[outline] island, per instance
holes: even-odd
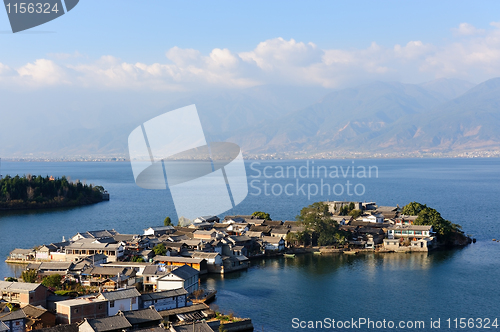
[[[98,186],[88,185],[79,181],[71,182],[67,177],[55,178],[52,176],[41,177],[28,174],[23,176],[17,175],[13,177],[8,175],[0,179],[0,210],[44,209],[47,208],[70,207],[93,204],[109,199],[109,195],[102,186]]]

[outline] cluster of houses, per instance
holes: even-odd
[[[178,266],[162,269],[152,263],[134,263],[128,264],[124,263],[89,267],[92,278],[96,280],[102,278],[100,291],[92,295],[75,297],[57,295],[41,283],[28,283],[16,281],[0,281],[0,332],[11,332],[41,331],[46,332],[137,332],[147,330],[158,332],[167,330],[172,332],[185,331],[187,327],[191,332],[194,325],[197,330],[218,331],[220,323],[215,317],[216,313],[203,303],[194,303],[193,293],[198,290],[199,280],[199,271],[187,265]],[[138,284],[130,285],[128,281],[119,288],[103,288],[111,278],[117,277],[121,279],[124,274],[128,276],[123,280],[154,275],[158,276],[156,290],[152,292],[139,292]],[[236,323],[236,331],[252,331],[253,327],[250,319]],[[66,275],[60,268],[52,271],[44,270],[42,274],[61,273],[66,277],[74,276],[69,268]],[[58,262],[44,262],[40,264],[62,264]]]
[[[64,282],[76,282],[95,291],[94,295],[73,298],[56,295],[42,284],[10,281],[0,281],[0,332],[24,332],[34,330],[49,332],[125,332],[148,330],[192,331],[192,329],[211,331],[218,329],[218,321],[209,322],[216,315],[205,303],[193,303],[193,294],[199,291],[199,276],[206,273],[221,274],[248,268],[249,258],[282,253],[293,243],[287,243],[288,234],[303,232],[305,228],[294,221],[275,221],[260,219],[253,216],[226,216],[223,221],[216,217],[200,217],[187,227],[160,226],[144,229],[143,234],[121,234],[114,230],[89,231],[77,234],[66,240],[32,249],[14,249],[6,261],[26,263],[26,270],[35,271],[38,279],[55,274],[62,276]],[[351,247],[392,251],[427,251],[435,245],[435,237],[431,226],[414,225],[416,217],[402,215],[398,206],[394,207],[377,206],[373,201],[368,203],[335,201],[327,203],[340,228],[351,233],[348,242]],[[344,216],[346,207],[362,211],[358,217]],[[250,329],[251,324],[243,322],[240,330]]]
[[[328,201],[329,210],[333,214],[333,218],[339,223],[341,229],[350,232],[353,237],[348,241],[351,246],[360,248],[371,249],[378,248],[385,251],[405,252],[408,251],[428,251],[436,246],[436,238],[432,226],[419,225],[415,225],[416,216],[409,216],[401,214],[399,206],[379,206],[374,202]],[[353,209],[362,211],[361,215],[356,218],[339,215],[345,206],[355,207]]]
[[[211,273],[221,274],[247,268],[249,264],[249,257],[268,255],[285,250],[286,238],[287,233],[303,231],[303,228],[293,221],[274,221],[255,218],[254,216],[227,216],[224,220],[214,217],[200,217],[187,227],[161,226],[146,228],[142,234],[121,234],[114,230],[103,230],[78,233],[70,238],[61,242],[44,245],[35,249],[16,249],[11,252],[8,261],[15,262],[32,262],[28,268],[38,270],[42,273],[63,272],[70,274],[86,285],[98,285],[91,276],[98,273],[87,268],[104,265],[119,268],[120,264],[115,264],[125,261],[142,261],[156,264],[161,268],[188,265],[198,270],[200,274]],[[123,283],[134,284],[133,277],[130,272],[121,274],[119,280],[115,275],[105,287],[120,287]],[[149,279],[144,279],[144,285],[153,290],[156,286],[157,271],[147,270]],[[154,249],[161,244],[166,250],[157,256]]]

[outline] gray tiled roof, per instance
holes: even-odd
[[[142,324],[146,322],[159,321],[159,323],[162,319],[162,316],[154,309],[150,308],[146,308],[146,309],[135,310],[131,311],[120,312],[119,314],[125,317],[129,322],[129,323],[133,325]]]
[[[135,288],[128,288],[126,289],[118,290],[110,292],[104,292],[99,295],[110,301],[115,300],[125,299],[128,298],[137,297],[141,295],[137,289]]]
[[[183,288],[179,288],[179,289],[170,290],[158,292],[146,293],[141,295],[142,300],[144,301],[148,301],[161,299],[173,297],[178,296],[186,295],[187,291]]]
[[[34,283],[14,282],[12,282],[0,281],[0,290],[4,290],[22,292],[26,293],[34,290],[38,288],[39,287],[45,287],[40,284]]]
[[[28,304],[21,309],[25,314],[28,317],[33,318],[37,318],[41,316],[45,313],[47,312],[47,310],[39,307],[36,307],[32,305]]]
[[[194,276],[199,274],[199,271],[187,265],[184,265],[170,272],[173,274],[185,280],[186,280]]]
[[[21,310],[17,310],[12,312],[11,312],[0,317],[0,321],[8,321],[21,319],[26,317],[25,313]]]
[[[101,332],[131,328],[132,326],[128,320],[122,316],[118,315],[104,318],[90,319],[85,319],[88,323],[93,329],[93,330],[97,332]]]

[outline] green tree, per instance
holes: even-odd
[[[132,256],[132,262],[145,262],[144,258],[140,256]]]
[[[154,253],[157,255],[166,255],[167,251],[167,250],[164,244],[162,243],[158,243],[153,249]]]
[[[61,287],[62,276],[58,274],[52,274],[54,275],[46,276],[42,279],[42,285],[46,286],[47,287],[54,288],[56,289]]]
[[[260,211],[256,211],[251,215],[254,216],[260,219],[271,220],[272,220],[269,213],[267,213]]]
[[[332,214],[329,210],[328,205],[322,202],[317,202],[301,209],[300,213],[296,218],[306,229],[304,233],[314,232],[317,236],[317,244],[321,246],[330,245],[336,242],[336,234],[339,233],[344,234],[344,232],[340,230],[337,222],[332,218]]]
[[[362,211],[357,209],[356,209],[349,211],[349,215],[353,217],[355,219],[356,219],[360,216],[362,215]]]
[[[25,270],[27,271],[23,271],[21,276],[23,281],[29,283],[34,283],[36,282],[38,277],[37,270]]]
[[[448,240],[452,233],[461,233],[461,225],[454,224],[447,220],[442,217],[438,211],[425,205],[421,204],[417,202],[412,202],[403,207],[402,212],[403,214],[417,216],[417,217],[414,223],[416,225],[428,225],[433,226],[433,231],[439,236],[441,240],[446,241]]]
[[[164,220],[164,226],[173,226],[171,219],[168,215]]]
[[[403,215],[416,216],[423,210],[427,208],[427,206],[419,203],[417,202],[412,202],[404,206],[401,212]]]
[[[10,282],[18,282],[18,279],[17,279],[13,277],[9,277],[5,279],[5,281]]]
[[[227,331],[224,327],[224,325],[222,321],[220,321],[220,323],[218,331],[221,332],[227,332]]]

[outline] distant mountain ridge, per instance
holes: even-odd
[[[0,155],[6,156],[32,153],[50,156],[75,155],[117,155],[127,157],[127,136],[137,125],[167,111],[191,104],[196,104],[208,141],[227,141],[239,144],[247,156],[279,155],[290,156],[320,156],[324,154],[344,154],[361,153],[366,156],[371,155],[425,153],[446,154],[465,151],[500,151],[500,78],[494,78],[477,85],[465,81],[453,79],[439,79],[421,84],[408,84],[393,82],[375,82],[335,91],[312,87],[260,86],[247,89],[213,92],[197,95],[185,94],[177,98],[168,97],[161,108],[135,111],[132,107],[123,111],[124,116],[117,116],[115,109],[107,113],[101,109],[96,115],[102,119],[100,125],[87,127],[83,126],[46,132],[43,141],[37,139],[42,134],[34,129],[26,136],[30,144],[20,142],[17,146],[0,146]],[[64,121],[71,121],[70,114],[65,114]],[[0,140],[5,140],[0,131]]]

